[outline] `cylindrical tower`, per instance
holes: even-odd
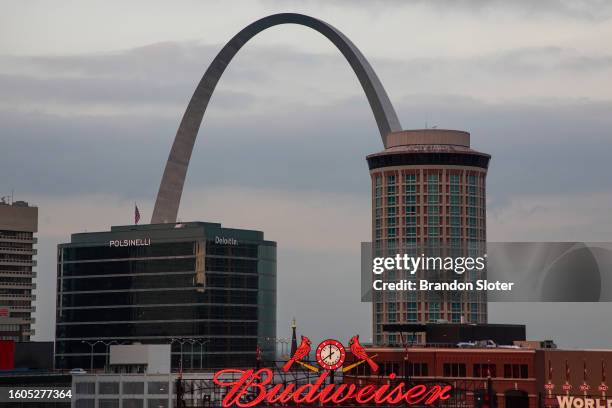
[[[485,184],[490,155],[472,150],[470,146],[470,133],[462,131],[434,129],[396,131],[387,136],[387,146],[384,151],[367,156],[372,186],[372,244],[374,254],[411,253],[416,257],[426,250],[460,254],[483,248],[486,240],[486,215]],[[397,334],[383,332],[382,325],[392,323],[432,323],[436,322],[471,323],[487,323],[486,295],[482,292],[404,292],[376,292],[373,297],[373,340],[376,345],[396,345],[401,342]],[[422,335],[413,341],[423,342]],[[399,273],[396,279],[407,278]],[[462,279],[471,279],[466,275]]]

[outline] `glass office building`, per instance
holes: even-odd
[[[106,365],[110,344],[142,343],[147,344],[172,344],[172,368],[189,369],[254,366],[258,344],[270,359],[274,354],[274,341],[265,341],[276,336],[276,242],[266,241],[261,231],[224,228],[218,223],[190,222],[189,223],[117,226],[106,232],[81,233],[73,234],[70,243],[58,245],[56,349],[56,368],[101,368]]]

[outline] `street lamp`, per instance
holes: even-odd
[[[187,342],[188,342],[188,340],[179,338],[172,338],[171,341],[171,345],[175,342],[179,343],[180,345],[180,358],[179,367],[180,371],[182,371],[183,359],[183,344]]]
[[[93,370],[93,362],[94,348],[98,343],[102,343],[102,341],[90,342],[83,340],[80,342],[90,346],[90,371]]]
[[[278,340],[281,344],[281,352],[282,356],[280,357],[284,358],[287,356],[287,352],[288,346],[291,340],[288,338],[282,338]]]
[[[187,342],[191,344],[191,348],[190,352],[191,358],[190,368],[193,369],[193,358],[194,352],[193,354],[194,343],[196,342],[195,339],[191,338],[192,339],[186,339],[186,343]]]
[[[192,368],[193,366],[193,344],[196,343],[200,345],[200,369],[204,368],[203,367],[203,347],[208,343],[210,343],[210,340],[206,340],[204,341],[200,339],[191,339],[192,349]]]

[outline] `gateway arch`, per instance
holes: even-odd
[[[355,73],[365,93],[373,113],[384,145],[388,134],[402,129],[394,109],[380,81],[365,57],[351,41],[337,29],[323,21],[306,15],[291,13],[283,13],[268,16],[254,22],[243,29],[226,44],[211,63],[199,83],[190,101],[179,126],[165,167],[152,216],[151,223],[175,223],[189,163],[197,135],[205,112],[219,79],[234,56],[251,38],[267,28],[282,24],[299,24],[315,30],[331,41],[343,55]]]

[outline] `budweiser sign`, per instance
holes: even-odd
[[[451,386],[447,385],[443,386],[438,385],[427,387],[423,385],[416,385],[409,387],[403,382],[393,386],[387,384],[377,387],[373,385],[367,385],[358,388],[355,384],[332,384],[324,385],[330,371],[323,371],[314,383],[298,385],[291,383],[286,385],[280,384],[272,384],[274,373],[270,368],[263,368],[256,371],[252,369],[245,370],[229,369],[218,371],[213,378],[215,384],[229,389],[223,400],[223,407],[230,407],[235,406],[244,408],[270,404],[335,404],[346,403],[391,405],[396,404],[431,404],[439,400],[443,401],[451,397]],[[227,375],[235,375],[239,376],[237,380],[224,381],[223,377]],[[396,375],[390,374],[390,380],[394,380]]]
[[[311,343],[307,337],[302,336],[302,342],[293,355],[282,367],[283,372],[289,371],[294,363],[319,374],[313,382],[304,384],[286,383],[274,384],[275,375],[271,368],[251,369],[223,369],[214,374],[213,380],[216,385],[226,390],[222,403],[222,407],[234,407],[246,408],[264,405],[276,405],[311,404],[322,406],[327,404],[392,405],[399,404],[406,405],[430,405],[438,401],[450,399],[452,389],[451,385],[409,385],[403,382],[396,382],[396,373],[391,373],[386,384],[376,386],[371,384],[360,386],[354,384],[334,383],[326,384],[331,373],[338,369],[346,372],[361,364],[368,364],[373,372],[378,371],[378,366],[359,343],[359,336],[352,337],[349,342],[351,353],[359,360],[349,365],[344,365],[346,353],[343,346],[339,341],[332,339],[323,340],[316,350],[317,367],[303,360],[309,355]]]

